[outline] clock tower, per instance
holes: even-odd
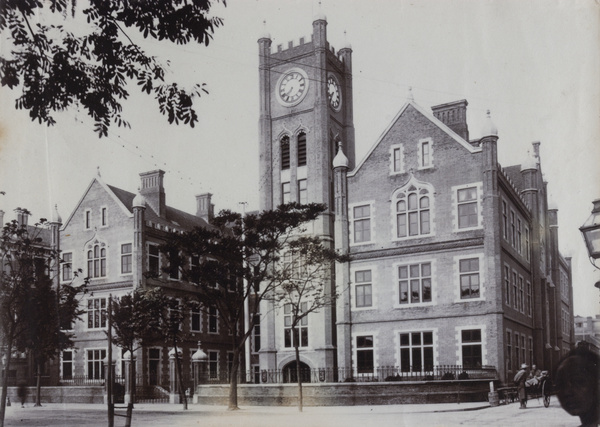
[[[351,47],[345,46],[337,52],[327,41],[327,22],[325,16],[317,16],[314,20],[311,40],[300,38],[298,43],[288,42],[287,46],[273,46],[269,34],[259,38],[259,88],[260,94],[259,147],[260,155],[259,176],[260,210],[272,209],[283,203],[294,201],[302,203],[323,203],[328,206],[323,215],[311,225],[311,231],[334,248],[334,185],[333,160],[340,144],[348,159],[350,171],[354,168],[355,160],[352,89],[352,76]],[[308,315],[308,343],[301,351],[302,362],[310,368],[334,367],[336,363],[335,308],[330,307]],[[286,348],[283,337],[285,321],[282,309],[266,309],[261,323],[261,335],[264,339],[261,345],[260,369],[285,369],[289,361],[294,359],[293,348]],[[334,274],[326,285],[331,290],[334,285]]]

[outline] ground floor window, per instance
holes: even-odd
[[[374,373],[374,344],[373,335],[368,336],[358,336],[356,339],[357,374],[368,373]]]
[[[209,378],[212,379],[217,379],[219,374],[219,352],[217,351],[209,351],[208,354],[208,364]]]
[[[93,350],[87,350],[87,369],[88,379],[104,379],[104,360],[106,357],[106,349],[95,349]]]
[[[413,332],[400,334],[400,364],[402,372],[413,372],[432,371],[434,362],[433,351],[433,332]]]
[[[62,379],[64,380],[73,379],[73,350],[66,350],[62,352]]]
[[[462,361],[463,368],[478,368],[482,366],[482,350],[481,329],[468,329],[461,331]]]

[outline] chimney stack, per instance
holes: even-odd
[[[431,107],[435,117],[446,125],[466,141],[469,142],[469,134],[466,117],[466,112],[468,103],[465,99]]]
[[[139,193],[145,197],[148,206],[161,218],[165,218],[166,214],[166,200],[163,183],[163,180],[165,172],[161,169],[152,171],[140,173],[141,181],[141,187]]]
[[[29,214],[26,209],[23,209],[19,207],[14,210],[14,211],[16,215],[16,219],[18,224],[21,226],[27,226],[28,224],[28,220]]]
[[[196,195],[197,207],[197,211],[195,215],[202,218],[208,222],[214,217],[214,204],[211,203],[211,199],[212,195],[211,193],[206,193],[202,194]]]

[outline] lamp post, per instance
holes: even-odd
[[[595,262],[600,256],[600,199],[593,200],[593,208],[591,214],[585,222],[580,228],[580,230],[583,236],[591,262],[596,268],[600,269]]]

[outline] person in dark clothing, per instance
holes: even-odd
[[[523,363],[520,369],[517,373],[514,378],[514,382],[517,387],[517,390],[520,403],[520,409],[526,409],[526,392],[525,385],[527,378],[527,374],[528,364]]]
[[[21,406],[23,409],[26,400],[28,391],[27,387],[25,383],[20,383],[17,390],[19,398],[21,402]]]
[[[555,384],[559,401],[564,410],[574,416],[579,416],[581,423],[581,427],[597,426],[600,422],[600,407],[599,403],[600,393],[600,357],[587,348],[583,347],[577,347],[569,352],[560,363],[556,375]]]

